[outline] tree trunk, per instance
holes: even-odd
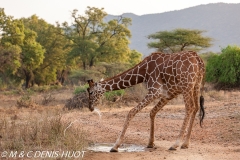
[[[187,43],[183,43],[185,44],[182,44],[182,46],[180,50],[183,51],[184,49],[187,45]]]
[[[89,67],[92,67],[94,64],[94,58],[91,58],[90,60]]]
[[[84,60],[83,63],[83,69],[86,70],[86,64]]]
[[[62,86],[64,82],[65,82],[67,71],[63,69],[62,71],[58,71],[57,77],[58,81]]]
[[[32,71],[30,71],[24,70],[25,76],[25,81],[26,85],[25,83],[25,88],[31,88],[29,87],[33,86],[34,82],[34,75]]]

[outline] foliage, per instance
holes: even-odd
[[[57,71],[61,71],[67,68],[66,63],[67,55],[69,51],[69,47],[65,47],[68,45],[69,41],[64,37],[58,34],[58,32],[62,32],[62,30],[57,27],[54,26],[41,19],[35,15],[30,16],[32,17],[26,18],[21,18],[24,23],[25,28],[27,28],[36,32],[37,34],[36,40],[45,50],[44,54],[44,58],[42,62],[38,68],[34,70],[35,83],[39,85],[45,84],[49,84],[54,82],[57,81]]]
[[[118,97],[122,97],[125,93],[125,90],[117,90],[115,91],[106,92],[105,91],[104,96],[108,101],[114,101],[114,98]]]
[[[103,8],[99,9],[94,7],[88,7],[86,11],[85,10],[85,15],[78,15],[76,8],[72,13],[73,23],[69,26],[67,22],[63,22],[62,26],[64,30],[64,35],[73,43],[69,45],[73,48],[69,54],[69,57],[76,58],[81,61],[83,68],[87,70],[87,66],[93,66],[95,62],[101,61],[110,62],[121,62],[125,61],[129,59],[130,50],[128,47],[129,42],[128,39],[131,36],[130,31],[127,27],[131,24],[131,20],[128,18],[119,17],[118,19],[115,19],[108,22],[104,22],[103,19],[107,14]],[[58,24],[59,28],[62,25]]]
[[[131,67],[131,64],[127,63],[108,63],[103,62],[99,63],[97,66],[96,64],[96,69],[103,74],[103,77],[101,78],[107,78],[112,77],[123,72]]]
[[[88,7],[84,15],[79,15],[77,10],[73,10],[72,14],[73,22],[70,26],[66,22],[61,25],[58,22],[56,26],[47,23],[44,19],[39,18],[36,14],[27,18],[15,19],[11,16],[6,15],[3,8],[0,8],[0,70],[1,88],[3,89],[10,85],[15,85],[22,86],[24,83],[26,88],[55,84],[63,84],[68,74],[72,71],[72,76],[84,81],[88,78],[97,77],[107,77],[112,76],[140,62],[143,55],[135,50],[130,50],[128,46],[131,35],[130,31],[128,27],[131,23],[131,19],[120,16],[105,23],[104,18],[107,14],[103,8]],[[83,66],[83,70],[78,69]]]
[[[0,28],[1,40],[1,44],[9,43],[13,45],[21,45],[23,43],[24,35],[24,26],[22,22],[19,20],[15,19],[14,20],[12,16],[7,16],[5,13],[3,8],[0,8]]]
[[[96,70],[94,69],[96,68],[90,68],[92,69],[85,70],[81,69],[75,70],[72,71],[69,77],[70,79],[74,84],[78,84],[80,82],[78,81],[85,82],[90,79],[94,79],[96,82],[96,80],[100,80],[99,77],[103,77],[103,74],[100,72]]]
[[[3,9],[0,8],[0,31],[1,36],[0,41],[0,58],[1,58],[0,62],[1,66],[3,66],[0,70],[0,75],[5,83],[9,81],[9,78],[17,80],[20,82],[24,79],[26,88],[33,86],[36,82],[39,85],[49,84],[54,83],[60,79],[63,84],[66,71],[67,65],[66,67],[67,54],[70,48],[65,46],[70,42],[64,37],[59,35],[59,32],[63,32],[63,30],[48,23],[34,15],[28,18],[15,19],[12,17],[5,14]]]
[[[207,53],[203,53],[199,54],[199,55],[203,60],[205,64],[205,67],[209,59],[210,58],[217,53],[209,52],[205,52]]]
[[[2,80],[2,83],[7,84],[7,85],[11,83],[11,79],[14,79],[14,83],[18,81],[19,83],[20,81],[17,76],[18,72],[19,67],[20,69],[21,63],[21,54],[22,50],[20,45],[23,45],[23,41],[25,36],[24,33],[24,27],[21,21],[13,19],[13,17],[9,16],[6,15],[3,8],[0,8],[0,67],[0,76]]]
[[[10,45],[8,46],[4,46],[6,47],[0,46],[0,64],[1,68],[0,69],[0,73],[6,74],[9,75],[14,75],[17,71],[17,70],[21,65],[20,60],[20,56],[21,48],[18,46],[14,45]]]
[[[137,64],[141,62],[142,58],[142,54],[139,52],[135,50],[133,50],[130,52],[129,59],[129,64],[130,62],[131,66],[135,66]]]
[[[79,86],[75,88],[74,92],[75,96],[76,94],[85,93],[87,91],[88,85],[89,84],[84,84],[86,85]]]
[[[131,64],[119,63],[113,63],[99,62],[101,63],[97,63],[96,66],[93,67],[89,69],[85,70],[82,69],[74,70],[71,72],[70,79],[75,82],[74,84],[78,83],[78,81],[86,82],[87,80],[92,79],[95,81],[100,81],[101,78],[105,79],[106,78],[114,76],[126,70],[131,67]]]
[[[156,40],[156,41],[148,43],[148,47],[151,48],[155,48],[159,51],[163,52],[172,53],[179,51],[188,50],[200,50],[208,47],[212,44],[209,43],[213,40],[211,38],[202,36],[202,33],[205,31],[198,30],[180,29],[176,29],[172,31],[160,31],[156,33],[149,35],[148,38]]]
[[[222,49],[222,54],[215,54],[210,57],[207,64],[206,69],[206,81],[211,82],[218,83],[226,85],[239,85],[240,83],[240,47],[236,46],[227,46],[226,48]]]

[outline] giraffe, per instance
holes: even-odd
[[[148,92],[144,99],[135,107],[131,109],[126,117],[123,128],[116,142],[110,152],[117,152],[123,140],[126,131],[132,118],[152,101],[158,99],[158,103],[150,110],[150,138],[147,147],[152,149],[154,146],[154,123],[157,112],[162,109],[167,102],[179,95],[182,94],[185,102],[185,117],[179,134],[176,141],[168,150],[176,150],[183,138],[185,131],[188,125],[188,128],[186,137],[181,147],[183,149],[189,148],[189,142],[194,120],[197,112],[200,108],[200,125],[201,125],[204,117],[204,109],[203,104],[204,100],[202,94],[202,89],[204,85],[202,82],[205,74],[205,70],[203,61],[195,51],[182,51],[174,54],[154,53],[148,56],[141,62],[132,68],[116,76],[101,81],[96,83],[92,80],[88,80],[89,88],[87,89],[89,94],[89,107],[90,111],[93,111],[96,104],[105,91],[110,91],[124,89],[145,81]],[[200,107],[199,106],[199,100],[200,102]]]

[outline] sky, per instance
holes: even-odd
[[[120,15],[124,13],[133,13],[137,15],[151,14],[156,13],[161,13],[170,11],[179,10],[199,5],[204,4],[223,2],[226,3],[240,3],[240,0],[191,0],[193,1],[185,0],[125,0],[0,0],[0,8],[4,8],[7,15],[14,16],[14,18],[29,17],[34,14],[52,24],[53,24],[57,21],[61,23],[65,21],[71,23],[72,19],[71,18],[71,12],[75,9],[77,9],[80,15],[84,15],[84,12],[87,8],[87,6],[100,8],[104,8],[104,11],[109,14],[116,15]]]

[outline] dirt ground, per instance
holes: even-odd
[[[87,151],[82,159],[89,160],[145,160],[157,160],[161,159],[174,160],[236,160],[240,159],[240,91],[217,91],[210,94],[206,95],[205,102],[205,106],[206,116],[203,123],[203,128],[200,127],[198,118],[196,117],[192,133],[190,145],[188,149],[181,149],[179,148],[175,151],[169,151],[168,148],[175,142],[184,118],[184,105],[182,102],[170,103],[163,108],[156,116],[155,129],[155,143],[156,147],[153,149],[145,149],[145,151],[139,152],[122,152],[116,153]],[[129,110],[137,104],[132,104],[127,106],[120,102],[119,105],[112,107],[99,107],[101,114],[101,120],[96,113],[90,113],[87,109],[82,111],[77,110],[67,111],[63,112],[63,117],[64,121],[72,122],[77,121],[70,127],[81,127],[87,134],[87,138],[90,143],[115,143],[116,140],[121,131],[126,116]],[[129,126],[125,135],[124,144],[130,144],[146,146],[148,142],[150,126],[149,112],[153,106],[153,104],[145,108],[134,117]],[[8,114],[6,108],[14,107],[16,96],[9,96],[1,94],[0,99],[0,112],[3,113]],[[63,107],[65,100],[72,96],[69,91],[54,92],[52,95],[56,98],[54,103],[50,104],[51,107]],[[14,114],[19,114],[19,118],[26,109],[20,109]],[[41,95],[34,97],[40,99]]]
[[[88,151],[85,155],[84,159],[89,160],[101,159],[108,160],[136,160],[144,159],[149,160],[159,159],[178,160],[226,160],[236,160],[240,159],[240,92],[226,92],[222,91],[220,94],[217,92],[210,96],[207,96],[205,101],[206,111],[203,128],[200,127],[198,118],[196,118],[192,133],[190,147],[187,149],[177,149],[177,151],[169,151],[168,148],[175,142],[184,118],[184,104],[177,104],[167,105],[156,115],[155,140],[156,149],[147,149],[142,152],[107,153]],[[114,143],[122,129],[125,118],[128,112],[132,107],[119,106],[118,108],[100,108],[102,114],[101,121],[96,113],[82,112],[73,112],[66,115],[66,118],[72,121],[77,119],[78,123],[73,124],[87,131],[89,139],[92,143]],[[148,106],[135,116],[131,122],[125,136],[124,144],[130,144],[147,146],[150,126],[149,113],[153,106]]]

